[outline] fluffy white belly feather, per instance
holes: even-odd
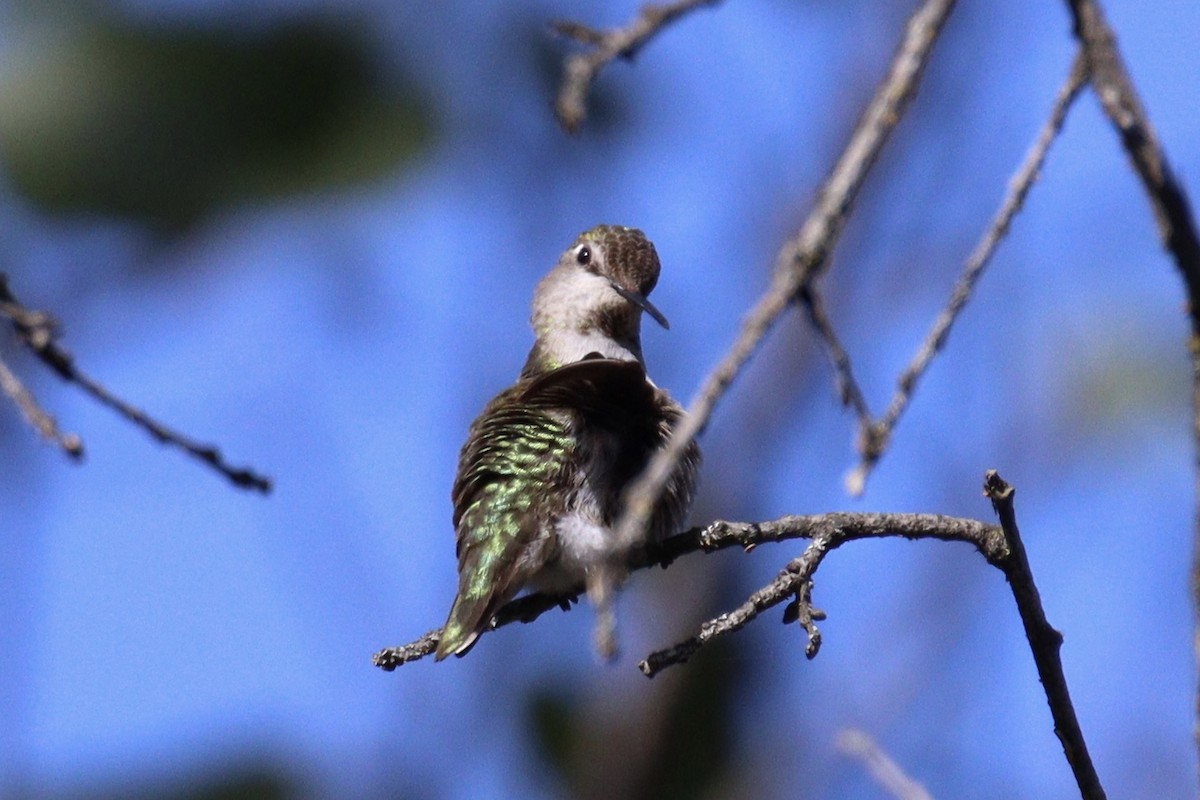
[[[580,586],[594,567],[601,564],[610,555],[614,536],[611,529],[597,521],[597,517],[584,511],[574,511],[561,518],[554,528],[559,541],[556,558],[536,575],[532,582],[537,590],[553,594],[567,592]]]

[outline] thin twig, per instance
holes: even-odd
[[[912,361],[898,378],[896,391],[888,408],[879,421],[860,422],[858,444],[861,461],[846,477],[846,490],[853,496],[861,496],[867,478],[888,447],[895,426],[908,406],[915,388],[934,358],[943,348],[953,325],[970,298],[975,287],[1039,176],[1050,147],[1062,129],[1068,110],[1087,82],[1087,64],[1081,52],[1074,60],[1068,77],[1057,95],[1051,113],[1009,184],[1007,193],[987,229],[966,261],[946,307],[942,310]]]
[[[806,285],[810,285],[821,272],[872,165],[913,97],[935,41],[954,6],[954,0],[925,0],[909,19],[904,38],[885,77],[822,188],[814,208],[799,231],[779,252],[771,284],[746,317],[739,335],[724,358],[708,376],[689,407],[687,416],[675,429],[669,441],[627,491],[625,511],[615,527],[618,554],[637,542],[681,457],[709,419],[715,407],[773,325]]]
[[[834,546],[855,539],[898,536],[910,539],[932,539],[967,542],[975,546],[990,563],[997,564],[1008,555],[1000,527],[973,520],[932,514],[834,513],[808,516],[787,516],[770,522],[750,523],[717,521],[704,528],[695,528],[668,538],[657,546],[640,548],[632,552],[626,569],[635,570],[656,566],[666,567],[679,557],[695,552],[711,552],[736,547],[749,549],[761,544],[798,539],[829,541]],[[488,631],[516,622],[531,622],[550,609],[566,606],[564,598],[535,593],[518,598],[501,608]],[[374,664],[389,671],[404,663],[422,658],[434,652],[441,630],[433,630],[406,645],[384,649],[374,655]],[[579,585],[573,594],[581,593],[585,587]]]
[[[565,60],[563,77],[555,108],[560,123],[568,133],[576,133],[587,117],[587,96],[591,86],[600,71],[615,58],[632,59],[646,43],[676,19],[704,5],[715,5],[721,0],[676,0],[672,2],[644,6],[636,17],[625,26],[602,31],[571,21],[554,21],[550,26],[557,33],[592,48],[590,52],[573,54]]]
[[[1176,179],[1151,123],[1143,108],[1112,31],[1098,3],[1093,0],[1067,0],[1074,22],[1076,38],[1082,43],[1091,73],[1091,82],[1106,114],[1116,129],[1148,196],[1163,244],[1174,260],[1184,282],[1188,298],[1191,333],[1188,348],[1192,363],[1193,440],[1196,463],[1194,479],[1195,504],[1191,582],[1195,633],[1194,638],[1195,658],[1200,663],[1200,237],[1186,192]],[[1200,750],[1200,675],[1198,671],[1194,711],[1195,746]]]
[[[815,622],[822,621],[826,618],[826,613],[818,609],[812,604],[813,581],[809,579],[800,582],[794,599],[784,608],[783,623],[787,624],[796,623],[806,632],[807,642],[805,649],[806,658],[810,660],[815,658],[821,648],[822,636]]]
[[[1010,553],[1002,566],[1014,597],[1054,721],[1054,727],[1084,800],[1102,800],[1106,796],[1091,759],[1071,701],[1060,656],[1063,635],[1047,622],[1016,520],[1014,506],[1015,490],[1001,478],[995,470],[989,470],[985,475],[984,493],[991,501],[997,513]]]
[[[271,491],[271,480],[247,468],[238,468],[228,465],[216,447],[198,442],[160,423],[142,411],[115,396],[102,385],[77,367],[73,355],[58,344],[55,321],[46,313],[28,309],[21,305],[12,294],[8,286],[6,277],[0,272],[0,314],[9,318],[20,339],[35,356],[64,380],[78,386],[99,402],[114,410],[164,444],[175,446],[210,466],[240,488],[254,489],[265,494]]]
[[[822,296],[815,286],[810,285],[802,288],[799,296],[808,313],[809,319],[825,347],[835,374],[837,394],[842,405],[852,408],[856,415],[861,429],[867,429],[875,423],[863,393],[853,373],[850,357],[838,337],[824,308]]]
[[[576,593],[565,597],[534,593],[517,598],[500,608],[489,627],[484,629],[485,633],[517,622],[530,623],[554,608],[569,610],[570,604],[585,588],[581,585]],[[372,663],[386,671],[392,671],[403,664],[423,658],[434,653],[441,636],[442,628],[429,631],[417,639],[405,645],[386,648],[374,654]]]
[[[1196,506],[1194,510],[1195,524],[1190,582],[1192,592],[1194,635],[1194,659],[1200,666],[1200,317],[1194,308],[1191,312],[1192,320],[1192,334],[1189,338],[1188,347],[1191,366],[1193,419],[1193,443],[1195,464],[1194,489]],[[1197,686],[1194,712],[1195,744],[1200,749],[1200,670],[1197,674]]]
[[[78,435],[64,433],[60,430],[54,418],[40,406],[32,394],[2,360],[0,360],[0,388],[18,407],[30,425],[44,438],[54,443],[68,455],[76,459],[81,459],[84,454],[83,442]]]
[[[837,746],[844,754],[860,759],[870,774],[883,789],[898,800],[933,800],[932,796],[923,785],[909,777],[899,765],[865,732],[857,729],[847,728],[840,733],[837,740]]]

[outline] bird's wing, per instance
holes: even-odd
[[[590,418],[607,412],[620,413],[622,409],[636,408],[641,403],[650,403],[654,398],[654,386],[649,383],[644,369],[639,362],[596,357],[589,357],[539,375],[527,381],[521,395],[523,402],[531,406],[551,408],[558,407],[570,408]]]
[[[561,405],[575,409],[584,425],[618,432],[627,444],[617,451],[608,468],[612,480],[622,488],[639,475],[655,452],[664,447],[686,412],[669,394],[650,383],[640,362],[609,359],[596,356],[567,365],[539,376],[529,382],[522,395],[527,405]],[[651,538],[659,539],[676,532],[685,519],[694,495],[701,461],[701,451],[693,440],[685,449],[666,485],[650,521]]]
[[[541,534],[553,515],[555,496],[571,454],[568,423],[546,410],[517,401],[524,386],[519,384],[495,398],[473,424],[459,459],[458,471],[452,493],[459,572],[458,593],[438,647],[438,657],[465,653],[502,604],[513,598],[531,576],[553,555],[553,540]]]

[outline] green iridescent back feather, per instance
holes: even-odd
[[[459,468],[452,494],[460,583],[458,594],[438,646],[438,658],[461,651],[493,616],[498,607],[519,592],[522,577],[516,563],[537,536],[552,508],[553,489],[569,459],[570,439],[566,427],[545,411],[515,402],[524,389],[523,381],[493,399],[473,424],[459,459]]]

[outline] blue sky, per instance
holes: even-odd
[[[626,653],[614,667],[595,662],[587,606],[485,637],[467,659],[378,672],[369,655],[442,623],[455,585],[449,490],[458,449],[472,416],[519,371],[531,338],[526,320],[533,285],[578,232],[602,221],[639,226],[656,242],[664,270],[654,298],[673,326],[643,332],[653,378],[686,401],[730,342],[889,58],[908,5],[732,2],[697,12],[600,80],[617,111],[607,125],[569,140],[553,126],[547,87],[529,52],[545,20],[566,16],[605,25],[626,20],[637,4],[444,5],[426,14],[384,3],[141,2],[112,4],[137,25],[271,24],[302,14],[344,14],[363,21],[383,70],[403,71],[431,97],[437,135],[418,159],[370,183],[221,209],[181,238],[158,244],[134,222],[96,216],[47,217],[0,174],[3,268],[26,303],[55,311],[81,364],[124,398],[276,479],[269,499],[238,492],[3,348],[49,409],[90,447],[82,467],[35,440],[7,410],[0,417],[8,479],[0,488],[0,791],[61,798],[164,785],[260,759],[295,778],[300,796],[557,797],[563,790],[523,738],[529,693],[567,686],[595,706],[640,707],[665,690],[636,674],[636,659],[767,582],[798,546],[688,560],[635,578],[618,605]],[[1087,93],[1074,108],[1038,184],[860,500],[845,496],[840,480],[853,463],[853,419],[835,404],[828,368],[799,316],[785,318],[715,415],[702,441],[708,458],[694,522],[840,510],[926,511],[990,519],[979,485],[993,467],[1017,487],[1018,513],[1051,623],[1064,632],[1066,673],[1101,776],[1113,797],[1183,796],[1194,784],[1192,619],[1187,597],[1194,482],[1182,288],[1114,134]],[[887,542],[846,546],[820,570],[815,601],[829,613],[821,656],[806,663],[799,634],[764,617],[723,657],[748,676],[737,693],[735,740],[757,796],[879,797],[860,768],[833,749],[842,727],[864,728],[938,797],[1070,797],[1072,786],[1004,579],[965,547]],[[936,52],[925,87],[871,180],[824,283],[833,316],[875,411],[881,410],[1050,107],[1074,52],[1064,3],[960,4]],[[1200,8],[1177,1],[1154,9],[1126,0],[1105,4],[1148,111],[1185,186],[1200,192],[1200,83]],[[0,80],[53,25],[14,2],[0,6]]]

